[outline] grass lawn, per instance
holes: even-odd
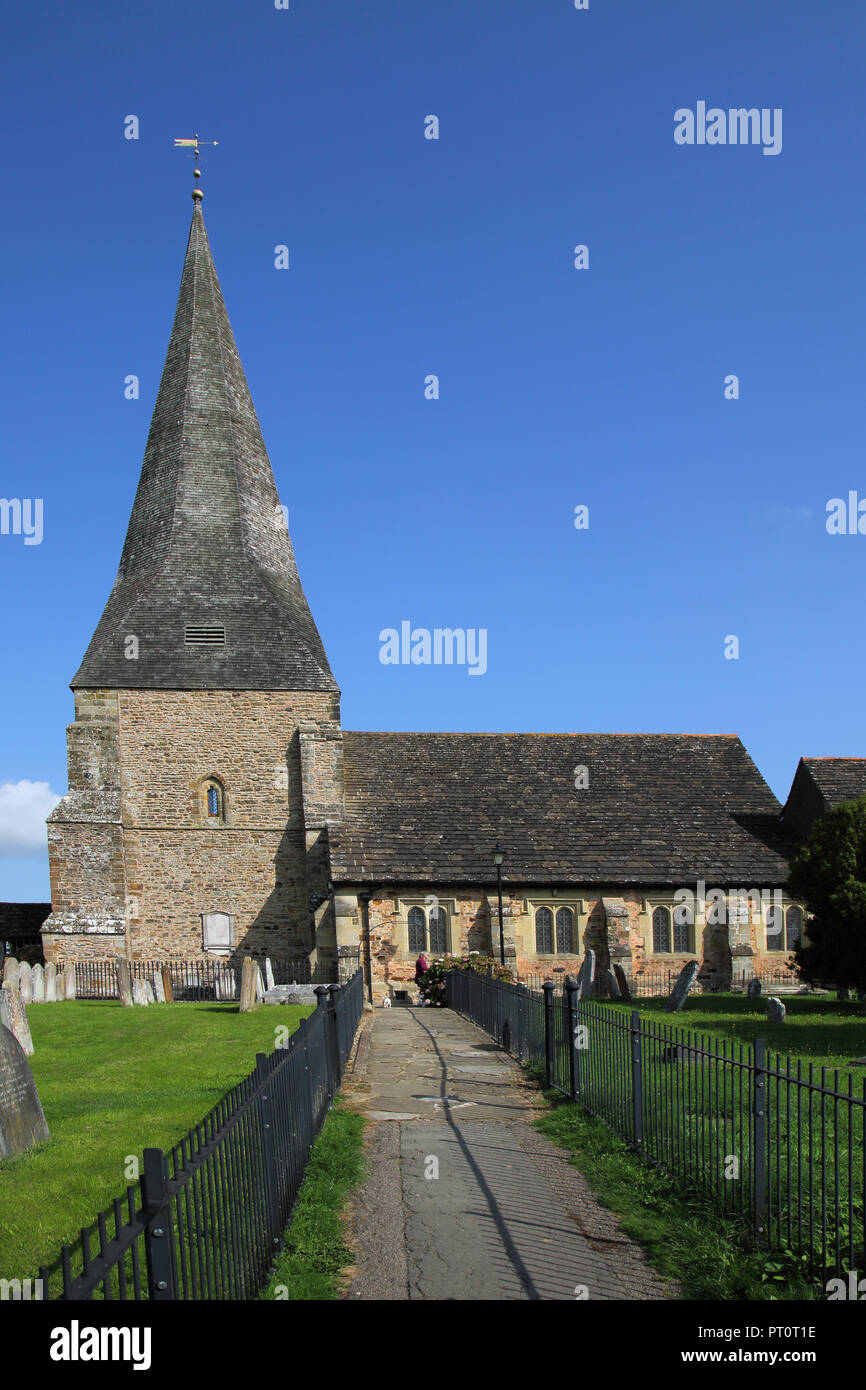
[[[855,1077],[855,1093],[860,1092],[860,1083],[866,1076],[866,1067],[849,1066],[852,1059],[866,1056],[866,1015],[863,1004],[855,1002],[846,1003],[826,996],[786,995],[781,997],[786,1009],[786,1021],[780,1024],[769,1024],[766,1015],[766,995],[755,999],[740,995],[698,995],[689,995],[682,1010],[676,1014],[664,1013],[664,999],[639,999],[628,1005],[610,1004],[611,1008],[630,1010],[635,1008],[655,1022],[694,1032],[732,1039],[744,1044],[752,1044],[757,1037],[764,1037],[770,1051],[792,1057],[792,1070],[798,1057],[815,1065],[843,1069]]]
[[[256,1052],[273,1052],[277,1026],[294,1031],[312,1007],[285,1006],[239,1015],[237,1003],[198,1002],[125,1009],[116,1001],[91,1001],[31,1006],[28,1013],[35,1049],[31,1065],[51,1136],[49,1143],[20,1157],[0,1163],[0,1278],[34,1277],[41,1262],[52,1266],[63,1241],[71,1242],[133,1180],[126,1173],[128,1155],[140,1159],[144,1147],[170,1148],[254,1067]]]
[[[339,1298],[340,1272],[352,1263],[353,1255],[345,1244],[342,1215],[348,1196],[361,1180],[364,1171],[363,1148],[364,1116],[342,1107],[339,1095],[313,1148],[294,1216],[286,1233],[285,1244],[268,1287],[261,1295],[262,1299],[315,1300],[333,1300]]]
[[[643,1247],[652,1266],[661,1274],[678,1280],[685,1300],[810,1300],[819,1296],[798,1270],[796,1261],[752,1248],[742,1221],[723,1216],[706,1197],[684,1192],[676,1180],[642,1162],[607,1126],[555,1092],[545,1092],[551,1111],[534,1123],[553,1142],[570,1151],[570,1159],[587,1180],[601,1204],[621,1216],[621,1228]]]

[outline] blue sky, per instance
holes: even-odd
[[[864,236],[862,59],[866,13],[846,0],[594,1],[582,12],[569,0],[294,0],[282,11],[269,0],[62,6],[38,2],[0,20],[3,73],[2,497],[44,500],[42,544],[0,534],[4,668],[0,730],[0,899],[47,899],[49,878],[37,822],[66,784],[65,729],[73,710],[69,687],[114,579],[170,330],[191,210],[191,160],[171,143],[196,131],[220,145],[204,152],[205,217],[220,279],[289,522],[303,582],[340,686],[347,729],[738,732],[773,790],[784,799],[799,755],[864,755],[862,605],[866,536],[826,533],[827,500],[866,490],[863,461]],[[475,679],[462,667],[381,665],[378,633],[401,624],[487,629],[488,671]],[[676,145],[674,112],[698,104],[783,110],[781,153],[766,156],[760,145]],[[124,377],[140,376],[140,400],[124,399]],[[274,246],[289,246],[290,270],[274,269]],[[589,269],[574,269],[575,245],[589,246]],[[427,375],[440,377],[439,400],[424,399]],[[123,138],[127,115],[139,117],[139,140]],[[727,375],[739,376],[739,400],[724,399]],[[589,530],[574,529],[577,505],[589,506]],[[429,114],[439,116],[439,140],[423,138]],[[739,637],[739,660],[724,658],[726,636]]]

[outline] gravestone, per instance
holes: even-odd
[[[74,962],[68,962],[63,969],[63,997],[67,1000],[75,1000],[77,996],[77,987],[75,966]]]
[[[244,957],[242,967],[240,993],[239,1013],[253,1012],[256,1005],[256,982],[255,967],[251,957]]]
[[[116,971],[119,999],[122,1006],[130,1007],[134,1004],[131,973],[129,963],[124,959],[117,959],[116,964]]]
[[[628,979],[622,967],[615,963],[612,968],[618,984],[621,997],[624,1002],[631,1002],[631,996]]]
[[[266,957],[264,964],[264,981],[265,989],[270,990],[275,987],[275,982],[271,960]]]
[[[132,998],[135,1005],[146,1007],[149,1003],[146,986],[146,982],[140,979],[135,979],[132,988]]]
[[[694,980],[698,972],[700,963],[696,960],[686,964],[682,969],[675,982],[665,1006],[665,1012],[676,1012],[681,1010]]]
[[[578,985],[578,999],[588,999],[592,997],[595,977],[595,953],[591,949],[586,951],[583,962],[580,968],[577,979]]]
[[[168,966],[163,966],[160,973],[162,978],[163,990],[165,997],[165,1002],[174,1002],[174,993],[170,970]]]
[[[155,1002],[165,1002],[165,992],[163,984],[162,975],[160,971],[155,971],[153,977],[153,989]]]
[[[767,1021],[771,1023],[781,1023],[785,1021],[786,1013],[786,1007],[778,997],[772,996],[767,998]]]
[[[26,1055],[18,1040],[8,1028],[0,1025],[0,1159],[11,1158],[27,1151],[35,1145],[49,1140],[49,1133]]]
[[[34,1050],[24,1003],[18,987],[7,980],[0,988],[0,1023],[12,1032],[27,1056],[32,1056]]]
[[[255,972],[255,996],[256,1002],[261,1002],[264,1000],[265,990],[264,981],[262,975],[261,967],[256,963],[254,968]]]
[[[44,972],[45,1002],[58,1002],[56,965],[51,961],[45,967]]]
[[[44,971],[41,964],[37,963],[33,965],[31,974],[32,982],[32,1003],[45,1002],[45,992]]]
[[[8,981],[17,987],[19,975],[19,961],[13,956],[9,956],[4,963],[2,979],[4,983]]]
[[[151,983],[149,980],[143,980],[143,985],[146,1001],[148,1005],[154,1004],[156,1000],[155,992]]]
[[[32,981],[32,973],[31,966],[26,962],[20,962],[18,976],[18,986],[21,993],[22,999],[25,1005],[31,1003],[33,998]]]
[[[749,982],[747,993],[749,997],[755,998],[761,995],[762,986],[759,978],[755,977]]]
[[[619,1000],[621,996],[620,991],[619,984],[614,970],[609,968],[604,973],[606,980],[608,997],[612,1000]]]

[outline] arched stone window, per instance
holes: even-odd
[[[560,954],[572,954],[574,950],[573,915],[571,908],[561,907],[556,911],[556,951]]]
[[[409,950],[413,953],[419,953],[427,950],[426,931],[426,922],[424,910],[419,907],[411,907],[408,913],[408,930]]]
[[[671,953],[671,915],[668,909],[664,907],[659,907],[654,910],[652,918],[653,942],[653,953]]]
[[[786,916],[786,927],[787,949],[792,951],[800,944],[803,930],[803,914],[801,909],[795,905],[788,909]]]
[[[553,914],[551,910],[545,907],[539,907],[536,912],[535,918],[536,934],[536,954],[554,954],[553,931]]]
[[[767,908],[766,919],[766,946],[768,951],[781,951],[785,950],[784,933],[784,913],[782,907],[772,906]]]
[[[225,795],[223,785],[216,778],[207,778],[202,785],[202,807],[204,817],[207,823],[212,825],[225,823]]]
[[[687,903],[681,903],[673,910],[673,953],[687,953],[691,951],[690,936],[690,911]]]
[[[429,938],[430,950],[432,954],[443,954],[447,949],[447,919],[445,909],[440,907],[430,911],[429,930]]]

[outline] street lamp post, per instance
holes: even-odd
[[[505,853],[498,841],[492,853],[493,862],[496,867],[497,873],[498,906],[499,916],[500,961],[504,968],[505,962],[503,918],[502,885],[502,876],[501,867],[505,857]]]

